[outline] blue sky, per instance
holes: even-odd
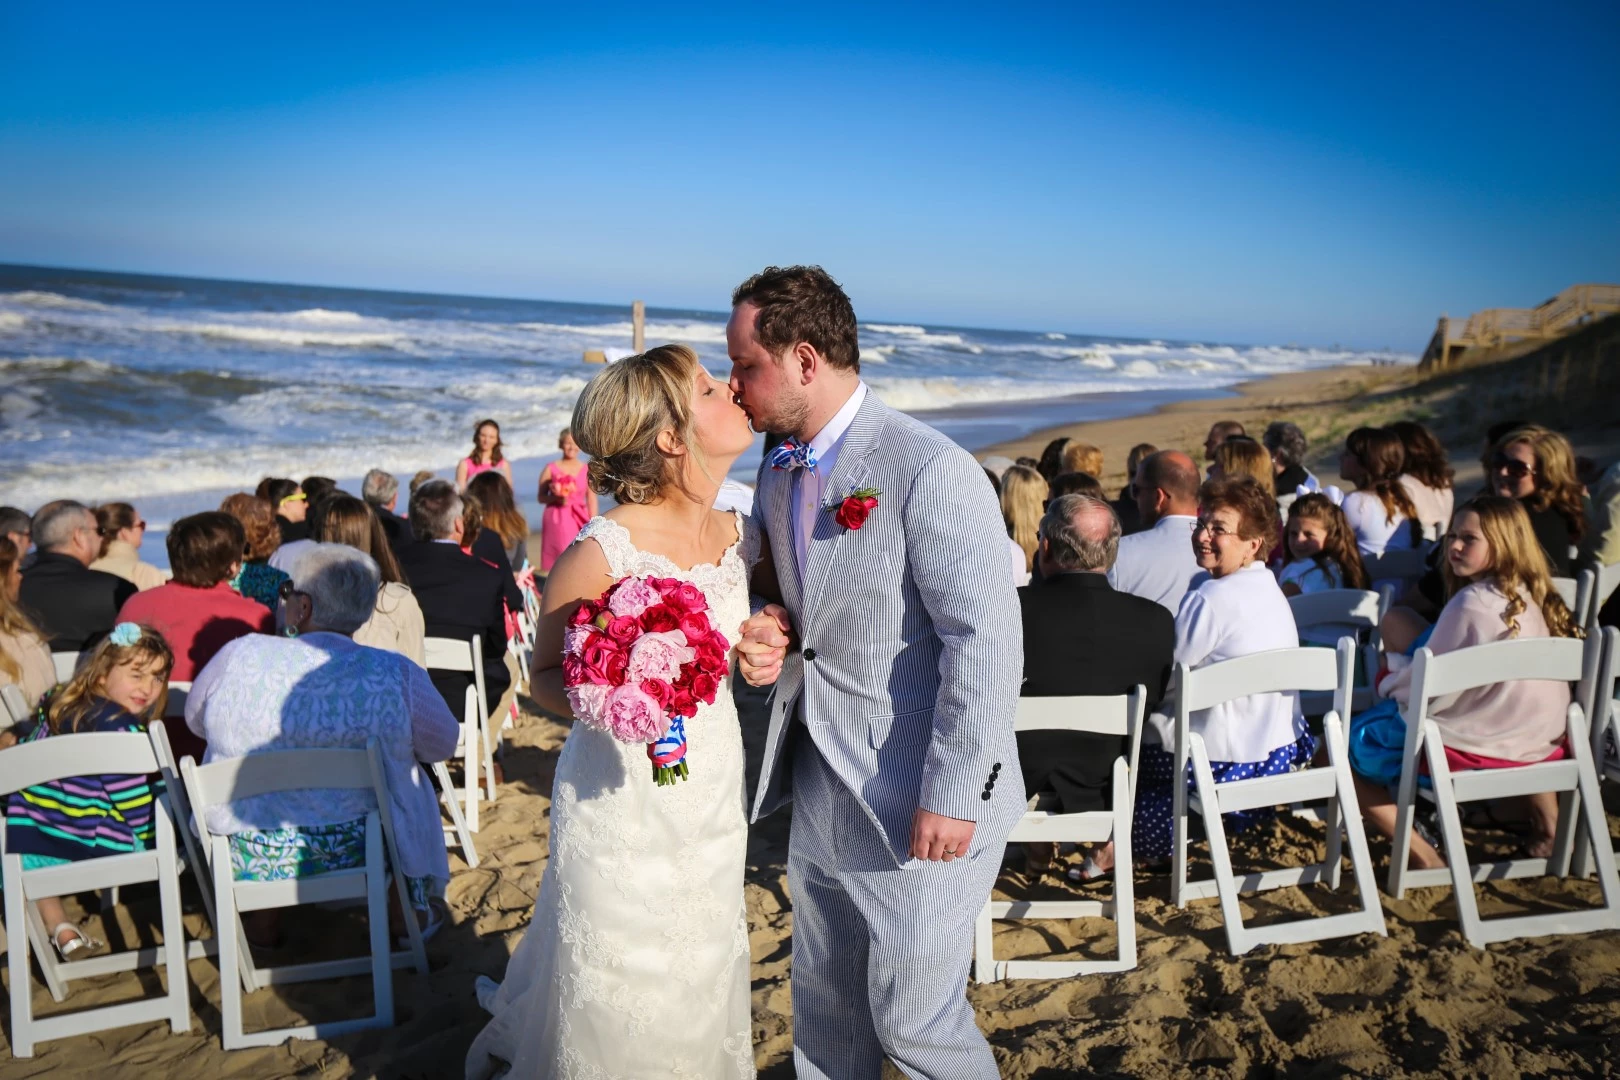
[[[1440,312],[1535,304],[1577,280],[1620,281],[1620,5],[1116,5],[753,5],[733,9],[594,5],[441,8],[437,5],[46,5],[0,5],[0,261],[343,285],[723,309],[734,283],[766,263],[819,261],[846,284],[863,318],[1151,336],[1421,349]]]

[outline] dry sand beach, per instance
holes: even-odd
[[[1312,945],[1260,948],[1238,960],[1228,956],[1217,902],[1200,900],[1181,912],[1168,904],[1168,878],[1143,872],[1136,877],[1140,965],[1125,974],[970,986],[969,993],[1006,1076],[1015,1080],[1077,1076],[1598,1076],[1620,1074],[1620,932],[1522,940],[1475,950],[1460,938],[1449,888],[1414,890],[1401,902],[1383,898],[1389,932]],[[191,962],[193,1030],[173,1036],[165,1025],[138,1026],[39,1046],[37,1058],[0,1063],[0,1077],[167,1077],[172,1080],[224,1077],[458,1077],[463,1052],[483,1020],[471,990],[477,974],[499,976],[526,923],[547,855],[549,791],[566,725],[529,710],[508,734],[499,800],[485,809],[477,870],[452,855],[451,921],[429,945],[432,978],[396,975],[397,1025],[391,1030],[226,1054],[220,1049],[217,980],[212,961]],[[1076,434],[1104,447],[1117,489],[1126,450],[1139,441],[1196,450],[1211,419],[1233,417],[1255,425],[1284,416],[1304,426],[1320,461],[1351,426],[1417,410],[1449,415],[1407,372],[1357,367],[1285,376],[1240,388],[1239,396],[1174,405],[1147,417],[1085,425]],[[750,839],[747,884],[753,953],[755,1050],[762,1077],[791,1077],[790,938],[792,919],[785,867],[788,818],[784,813],[755,828]],[[249,1027],[361,1014],[369,1009],[369,984],[356,979],[264,990],[245,999]],[[997,953],[1004,958],[1104,954],[1113,946],[1112,930],[1099,919],[998,925]],[[1238,865],[1263,868],[1320,859],[1320,827],[1286,818],[1236,841]],[[1532,879],[1482,887],[1484,912],[1590,905],[1599,897],[1594,882]],[[277,962],[364,949],[361,918],[310,913],[289,922],[289,940]],[[1245,904],[1245,917],[1258,920],[1345,909],[1353,895],[1348,884],[1337,894],[1318,887],[1281,890]],[[76,987],[68,1007],[124,1000],[159,984],[149,972],[89,981]],[[1604,462],[1613,456],[1613,428],[1599,424],[1574,432],[1578,448]],[[123,932],[151,935],[156,903],[135,893]],[[1441,429],[1460,465],[1478,454],[1466,420]],[[1009,899],[1031,895],[1020,873],[1008,870],[996,890]],[[1039,451],[1049,432],[997,450],[1010,456]],[[1515,836],[1472,833],[1495,850],[1514,845]],[[33,1002],[42,1012],[57,1009],[36,979]],[[1620,835],[1620,806],[1610,802],[1610,833]],[[1389,845],[1373,841],[1373,856],[1381,867]],[[1063,886],[1044,885],[1041,895],[1061,895]],[[759,731],[744,732],[757,754]]]

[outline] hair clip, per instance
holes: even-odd
[[[122,622],[117,625],[109,635],[108,639],[114,644],[121,647],[129,647],[138,643],[142,636],[142,628],[134,622]]]

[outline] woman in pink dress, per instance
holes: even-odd
[[[499,425],[492,419],[485,419],[476,424],[474,446],[471,454],[458,463],[456,477],[457,492],[466,490],[467,483],[474,477],[486,471],[499,471],[510,484],[512,480],[511,466],[503,456]]]
[[[543,506],[541,572],[548,573],[556,560],[573,541],[584,525],[598,514],[596,494],[586,484],[586,467],[579,457],[579,448],[569,429],[564,429],[559,438],[560,460],[548,463],[541,473],[537,498]]]

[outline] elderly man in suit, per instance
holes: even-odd
[[[52,652],[79,652],[97,645],[116,625],[120,609],[138,590],[131,582],[110,573],[88,569],[100,553],[100,538],[94,513],[81,503],[62,499],[39,508],[32,521],[32,538],[39,551],[34,561],[23,572],[19,600],[48,638]]]
[[[1174,619],[1159,603],[1113,589],[1107,577],[1121,542],[1121,527],[1112,507],[1098,498],[1069,494],[1051,502],[1042,521],[1037,559],[1042,571],[1040,580],[1018,590],[1022,616],[1024,653],[1022,696],[1120,696],[1143,685],[1149,712],[1162,701],[1172,668],[1175,637]],[[1040,730],[1017,735],[1026,795],[1054,793],[1064,814],[1105,810],[1111,805],[1110,781],[1113,763],[1122,751],[1122,737]],[[1025,846],[1031,872],[1043,872],[1052,866],[1054,844]],[[1112,868],[1112,844],[1093,855],[1085,868],[1074,873],[1087,880]]]
[[[476,635],[481,637],[487,707],[493,711],[511,681],[505,662],[506,638],[502,571],[461,550],[464,529],[462,500],[449,481],[437,480],[423,484],[410,499],[410,525],[416,541],[405,545],[399,553],[400,565],[423,612],[425,636],[470,641]],[[431,671],[433,681],[458,719],[463,716],[467,687],[473,682],[471,672]]]
[[[763,610],[745,626],[743,673],[750,681],[778,683],[752,814],[755,820],[791,799],[795,807],[788,865],[794,908],[792,993],[796,1074],[802,1078],[877,1077],[886,1056],[911,1078],[993,1078],[997,1064],[965,998],[975,922],[999,869],[1006,837],[1025,809],[1013,725],[1021,660],[1020,630],[999,508],[974,458],[940,434],[882,404],[860,379],[856,318],[843,289],[818,267],[770,268],[738,287],[727,332],[734,392],[756,429],[789,433],[762,465],[755,505],[775,571],[759,580],[760,592],[779,591],[782,607]],[[789,623],[800,639],[797,652],[782,652]]]

